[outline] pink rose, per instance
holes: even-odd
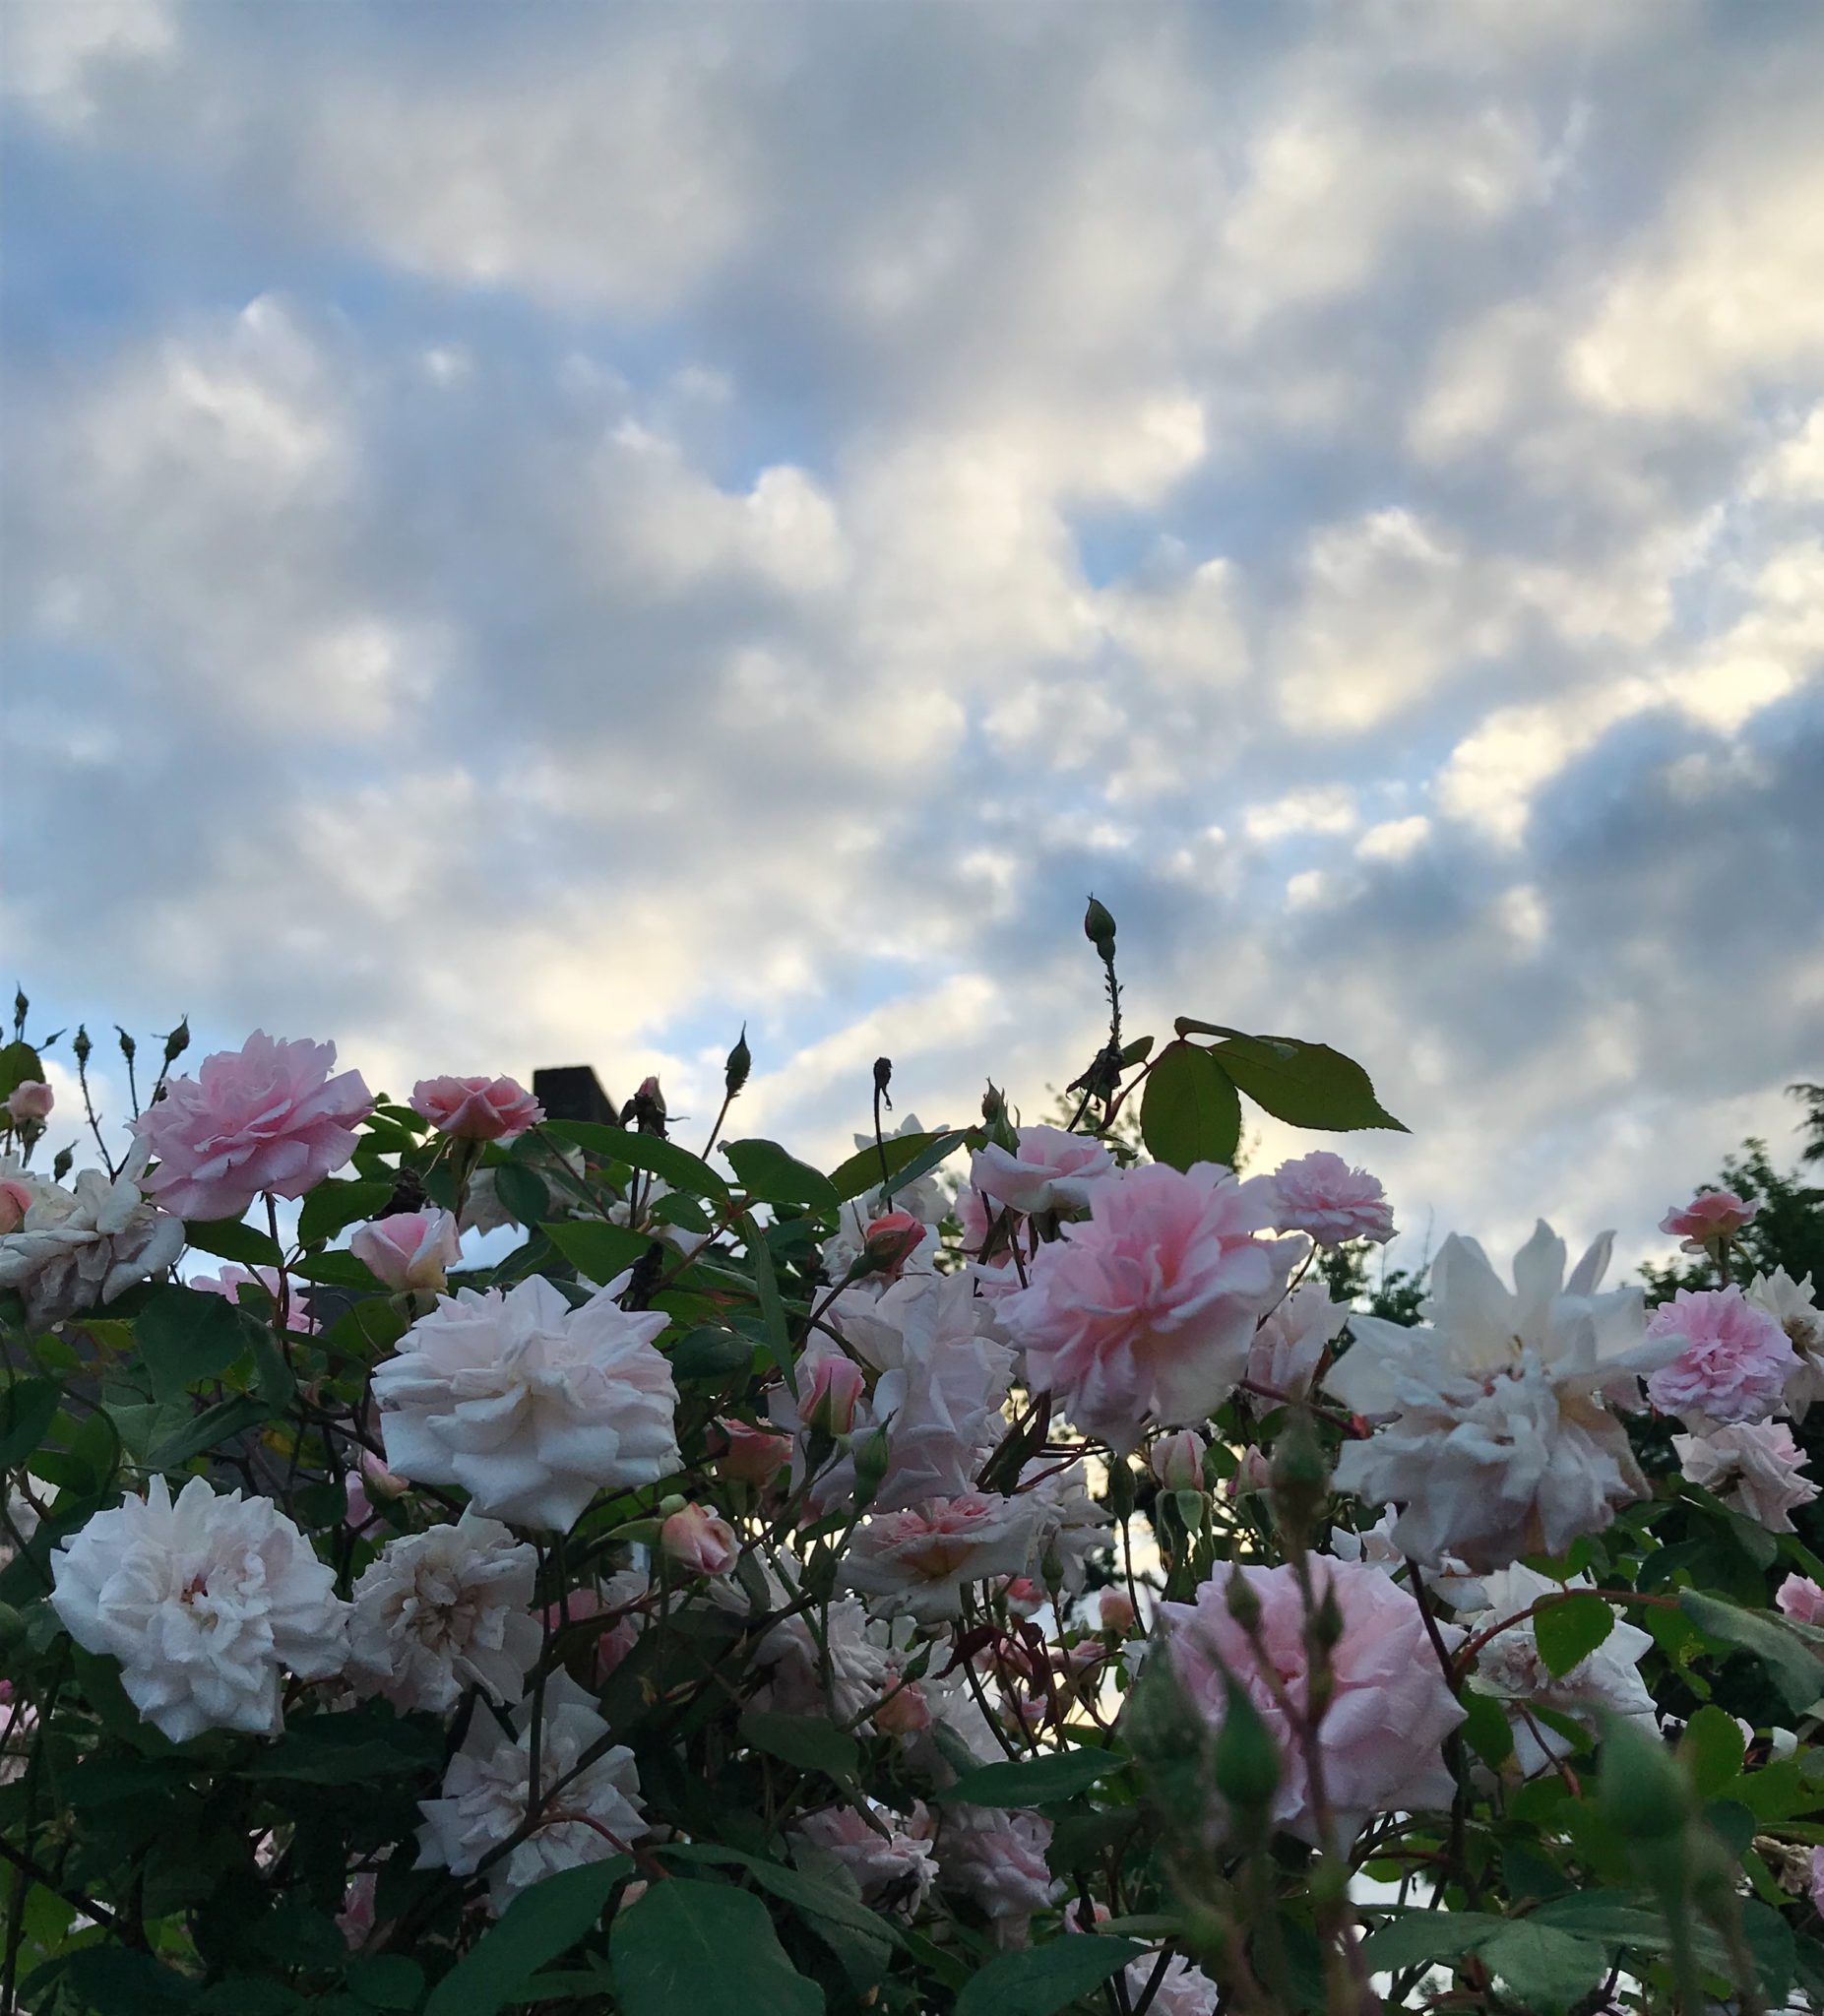
[[[334,1043],[273,1040],[257,1030],[240,1050],[219,1052],[204,1060],[197,1077],[170,1080],[163,1098],[141,1115],[134,1129],[159,1163],[141,1187],[167,1210],[189,1221],[238,1219],[261,1192],[293,1200],[347,1162],[355,1146],[357,1124],[373,1108],[370,1094],[357,1071],[330,1077],[336,1054]]]
[[[1809,1578],[1793,1573],[1786,1577],[1776,1595],[1775,1602],[1782,1612],[1799,1622],[1824,1627],[1824,1589]]]
[[[767,1484],[790,1457],[792,1446],[790,1436],[770,1426],[751,1424],[734,1418],[720,1417],[708,1427],[706,1440],[720,1477],[760,1486]]]
[[[1797,1359],[1785,1331],[1773,1316],[1747,1302],[1737,1287],[1678,1293],[1652,1315],[1645,1332],[1648,1340],[1678,1344],[1677,1355],[1648,1375],[1645,1384],[1648,1398],[1661,1411],[1720,1425],[1766,1418],[1781,1403]]]
[[[437,1293],[447,1287],[447,1270],[461,1261],[460,1237],[455,1218],[448,1211],[434,1209],[394,1214],[361,1227],[350,1238],[350,1250],[384,1286],[398,1292],[412,1291]]]
[[[22,1080],[7,1097],[5,1103],[7,1113],[15,1124],[43,1122],[54,1106],[54,1093],[46,1082],[35,1080]]]
[[[1660,1230],[1679,1235],[1684,1252],[1705,1253],[1749,1225],[1758,1213],[1759,1205],[1748,1203],[1730,1190],[1700,1192],[1687,1205],[1672,1208],[1661,1222]]]
[[[1194,1429],[1185,1428],[1158,1437],[1148,1455],[1149,1466],[1160,1484],[1168,1489],[1201,1491],[1204,1487],[1204,1459],[1208,1445],[1205,1438]]]
[[[349,1950],[359,1950],[373,1932],[375,1922],[375,1897],[377,1877],[373,1871],[356,1873],[347,1885],[343,1906],[336,1920]]]
[[[853,1424],[856,1408],[866,1388],[863,1370],[850,1359],[834,1354],[819,1360],[797,1396],[801,1418],[808,1427],[832,1436],[847,1433]]]
[[[903,1210],[895,1210],[873,1219],[865,1228],[863,1253],[874,1270],[891,1281],[899,1279],[907,1262],[927,1235],[927,1228],[912,1214]]]
[[[367,1495],[389,1501],[401,1499],[410,1488],[409,1480],[389,1470],[379,1456],[370,1450],[362,1450],[358,1466]]]
[[[1095,1186],[1117,1169],[1111,1154],[1099,1140],[1050,1126],[1029,1126],[1018,1130],[1016,1152],[991,1144],[971,1158],[971,1186],[995,1205],[1028,1214],[1084,1210]]]
[[[739,1554],[739,1542],[732,1528],[714,1511],[699,1504],[689,1504],[663,1521],[659,1539],[665,1553],[689,1572],[711,1576],[723,1576],[731,1570]]]
[[[1343,1634],[1330,1655],[1335,1692],[1318,1723],[1316,1742],[1339,1848],[1349,1847],[1372,1813],[1443,1811],[1451,1805],[1457,1787],[1440,1754],[1444,1738],[1466,1718],[1441,1670],[1413,1595],[1377,1569],[1360,1563],[1312,1561],[1313,1570],[1326,1576],[1342,1614]],[[1316,1846],[1324,1845],[1304,1752],[1241,1624],[1228,1613],[1226,1577],[1204,1583],[1194,1605],[1164,1603],[1158,1606],[1173,1670],[1194,1707],[1213,1728],[1220,1728],[1226,1711],[1226,1670],[1240,1681],[1277,1743],[1281,1771],[1271,1814],[1278,1826]],[[1267,1663],[1294,1713],[1303,1713],[1308,1685],[1304,1605],[1293,1566],[1238,1570],[1260,1606],[1258,1638]],[[1447,1650],[1462,1642],[1461,1629],[1439,1625]]]
[[[613,1621],[598,1632],[595,1640],[592,1667],[595,1682],[599,1686],[619,1665],[637,1642],[642,1622],[641,1614],[591,1588],[584,1587],[571,1591],[563,1603],[549,1605],[543,1613],[543,1628],[550,1634],[605,1614],[613,1614]]]
[[[512,1078],[455,1077],[446,1076],[417,1082],[410,1100],[413,1109],[448,1136],[472,1141],[511,1141],[542,1121],[545,1113],[537,1102]]]
[[[1270,1179],[1278,1198],[1275,1224],[1284,1231],[1303,1231],[1320,1247],[1333,1248],[1359,1238],[1384,1243],[1395,1235],[1393,1216],[1381,1182],[1363,1168],[1352,1168],[1334,1152],[1319,1150],[1281,1165]]]
[[[1257,1321],[1281,1291],[1291,1248],[1253,1236],[1269,1222],[1272,1191],[1258,1182],[1238,1183],[1226,1168],[1200,1163],[1184,1173],[1164,1165],[1138,1166],[1101,1180],[1090,1194],[1090,1222],[1063,1226],[1060,1239],[1039,1246],[1029,1268],[1030,1286],[1000,1299],[999,1314],[1013,1344],[1024,1349],[1030,1385],[1057,1396],[1078,1427],[1124,1455],[1138,1443],[1150,1418],[1182,1423],[1205,1419],[1243,1376]]]
[[[186,1285],[193,1290],[218,1294],[234,1303],[239,1304],[241,1287],[252,1286],[263,1288],[272,1298],[276,1317],[281,1284],[280,1272],[270,1267],[249,1268],[225,1263],[218,1274],[192,1276]],[[307,1294],[294,1283],[288,1286],[286,1328],[289,1332],[315,1335],[319,1326],[311,1311]]]
[[[352,1533],[359,1534],[378,1516],[367,1494],[361,1473],[357,1470],[350,1470],[344,1477],[346,1522]]]
[[[32,1190],[28,1184],[12,1178],[0,1179],[0,1235],[17,1231],[23,1223],[33,1202]]]

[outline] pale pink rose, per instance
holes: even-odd
[[[1719,1291],[1681,1292],[1652,1314],[1646,1333],[1649,1342],[1677,1343],[1677,1355],[1647,1375],[1646,1392],[1656,1409],[1691,1419],[1698,1425],[1727,1424],[1764,1418],[1779,1407],[1797,1358],[1780,1322],[1745,1300],[1740,1290],[1732,1285]]]
[[[1204,1486],[1204,1460],[1208,1446],[1206,1439],[1194,1429],[1184,1428],[1161,1436],[1153,1444],[1148,1457],[1149,1466],[1159,1483],[1168,1489],[1201,1491]]]
[[[992,1143],[971,1157],[971,1186],[993,1205],[1032,1215],[1057,1211],[1079,1211],[1087,1207],[1093,1189],[1117,1169],[1111,1154],[1100,1141],[1051,1126],[1030,1126],[1019,1129],[1015,1152]]]
[[[1803,1473],[1805,1458],[1786,1421],[1770,1420],[1719,1426],[1706,1435],[1675,1435],[1672,1442],[1684,1474],[1691,1481],[1722,1496],[1728,1505],[1775,1533],[1793,1533],[1792,1511],[1818,1498],[1820,1487]]]
[[[282,1280],[277,1269],[263,1266],[251,1269],[233,1264],[224,1264],[218,1274],[192,1276],[186,1285],[194,1291],[216,1293],[238,1305],[242,1286],[256,1286],[264,1289],[273,1299],[276,1316]],[[288,1285],[286,1328],[291,1333],[315,1334],[320,1326],[311,1312],[308,1295],[293,1282]]]
[[[1271,1465],[1261,1449],[1249,1447],[1242,1452],[1235,1471],[1226,1481],[1226,1495],[1232,1500],[1246,1493],[1266,1491],[1271,1486]]]
[[[11,1178],[0,1179],[0,1236],[19,1229],[33,1202],[33,1192],[28,1184]]]
[[[891,1281],[899,1279],[912,1256],[927,1235],[927,1228],[908,1211],[896,1210],[875,1218],[865,1227],[863,1250],[875,1273]]]
[[[1380,1180],[1364,1169],[1351,1167],[1338,1154],[1320,1150],[1282,1164],[1270,1179],[1277,1197],[1275,1224],[1282,1231],[1304,1231],[1319,1247],[1334,1248],[1356,1238],[1385,1243],[1395,1232],[1392,1211]]]
[[[760,1486],[767,1485],[790,1457],[793,1445],[788,1434],[765,1424],[751,1424],[735,1418],[720,1417],[710,1423],[706,1436],[710,1453],[720,1477]]]
[[[1786,1577],[1775,1597],[1776,1606],[1787,1615],[1801,1623],[1824,1627],[1824,1587],[1807,1577],[1793,1572]]]
[[[1044,1589],[1030,1577],[1018,1576],[1008,1580],[1003,1591],[1003,1597],[1010,1613],[1019,1618],[1029,1620],[1037,1616],[1045,1606],[1049,1599]]]
[[[1261,1324],[1250,1347],[1247,1380],[1270,1395],[1289,1395],[1309,1385],[1328,1346],[1339,1336],[1350,1314],[1346,1305],[1333,1300],[1322,1281],[1306,1280],[1290,1292]]]
[[[54,1105],[54,1092],[46,1082],[35,1080],[22,1080],[7,1097],[5,1103],[6,1110],[13,1123],[40,1123],[48,1117]]]
[[[1759,1203],[1748,1203],[1730,1190],[1700,1192],[1688,1204],[1671,1209],[1661,1222],[1660,1230],[1680,1236],[1682,1251],[1704,1253],[1746,1227],[1758,1215]]]
[[[731,1527],[709,1507],[690,1503],[664,1520],[659,1540],[665,1554],[689,1573],[716,1576],[725,1575],[732,1569],[739,1554],[739,1540]]]
[[[604,1615],[611,1620],[595,1636],[592,1663],[594,1681],[599,1686],[635,1647],[645,1618],[638,1606],[651,1588],[643,1569],[618,1570],[603,1589],[581,1587],[570,1592],[564,1601],[548,1606],[543,1614],[544,1629],[552,1634]]]
[[[417,1082],[411,1096],[410,1105],[439,1131],[455,1138],[481,1142],[514,1140],[543,1120],[544,1112],[538,1102],[513,1079],[446,1076]]]
[[[356,1470],[345,1474],[346,1522],[352,1533],[359,1534],[378,1517],[368,1496],[362,1475]]]
[[[1032,1812],[959,1804],[944,1806],[937,1826],[936,1847],[940,1887],[968,1894],[993,1922],[997,1943],[1006,1946],[1025,1945],[1032,1916],[1062,1898],[1066,1886],[1048,1869],[1047,1855],[1052,1836],[1052,1823]]]
[[[885,1615],[907,1614],[921,1622],[935,1622],[960,1616],[963,1589],[968,1584],[1024,1571],[1033,1544],[1035,1509],[1023,1499],[1010,1499],[996,1493],[971,1492],[949,1499],[932,1499],[924,1507],[872,1516],[854,1535],[842,1571],[846,1586],[873,1600],[872,1606]]]
[[[1814,1910],[1824,1915],[1824,1845],[1813,1849],[1809,1866],[1809,1896]]]
[[[447,1286],[447,1270],[461,1261],[460,1236],[454,1215],[436,1208],[414,1212],[397,1213],[362,1226],[350,1238],[350,1250],[384,1286],[395,1292],[441,1292]]]
[[[865,1393],[865,1378],[860,1366],[847,1356],[833,1354],[818,1360],[798,1394],[798,1410],[805,1424],[828,1435],[847,1434],[853,1425],[856,1408]]]
[[[911,1915],[926,1899],[936,1877],[929,1819],[921,1803],[915,1803],[911,1819],[902,1827],[898,1816],[881,1808],[870,1817],[851,1806],[837,1806],[805,1817],[790,1830],[796,1838],[835,1857],[855,1880],[863,1901],[873,1907]]]
[[[159,1164],[140,1184],[168,1211],[192,1221],[237,1220],[260,1193],[297,1199],[348,1160],[355,1146],[357,1124],[372,1110],[372,1100],[358,1072],[332,1074],[335,1044],[272,1039],[257,1030],[239,1050],[219,1052],[205,1059],[196,1077],[169,1080],[163,1097],[135,1121],[135,1131]]]
[[[1164,1165],[1140,1166],[1101,1180],[1091,1192],[1089,1222],[1064,1225],[1059,1240],[1040,1245],[1030,1266],[1031,1286],[1003,1297],[997,1311],[1013,1344],[1025,1350],[1029,1384],[1058,1397],[1077,1426],[1124,1455],[1138,1444],[1150,1419],[1181,1423],[1203,1420],[1231,1393],[1244,1372],[1256,1323],[1282,1289],[1293,1242],[1270,1242],[1254,1235],[1270,1221],[1271,1192],[1258,1182],[1238,1183],[1227,1169],[1205,1163],[1183,1173]]]
[[[1349,1847],[1372,1813],[1442,1811],[1451,1805],[1457,1787],[1441,1755],[1443,1740],[1466,1716],[1445,1680],[1414,1596],[1374,1568],[1356,1563],[1312,1561],[1313,1571],[1328,1582],[1343,1616],[1343,1635],[1331,1654],[1335,1695],[1319,1721],[1317,1737],[1326,1793],[1341,1849]],[[1225,1575],[1205,1582],[1194,1605],[1160,1605],[1172,1670],[1193,1705],[1213,1728],[1220,1728],[1226,1710],[1226,1670],[1239,1679],[1275,1740],[1280,1756],[1280,1781],[1271,1812],[1276,1824],[1316,1846],[1324,1844],[1303,1750],[1277,1700],[1246,1633],[1228,1611]],[[1295,1713],[1307,1699],[1306,1613],[1295,1569],[1283,1565],[1238,1570],[1260,1605],[1258,1635],[1267,1661]],[[1440,1624],[1447,1650],[1462,1642],[1461,1630]]]
[[[379,1456],[369,1450],[362,1450],[358,1466],[369,1497],[392,1501],[403,1497],[410,1487],[408,1480],[389,1470]]]
[[[1099,1593],[1098,1611],[1100,1626],[1103,1632],[1126,1634],[1134,1628],[1137,1613],[1135,1604],[1125,1591],[1112,1587],[1105,1587]]]

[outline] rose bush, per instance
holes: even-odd
[[[854,1154],[830,1170],[724,1128],[750,1068],[737,1044],[716,1127],[694,1143],[650,1079],[612,1126],[561,1121],[511,1078],[427,1077],[407,1102],[373,1095],[326,1042],[255,1036],[183,1076],[180,1029],[122,1153],[34,1168],[53,1103],[25,1013],[0,1060],[0,2001],[48,2016],[625,2011],[627,2016],[1249,2012],[1751,2010],[1824,2007],[1824,1562],[1813,1469],[1820,1320],[1809,1278],[1743,1263],[1754,1209],[1717,1191],[1667,1209],[1688,1260],[1658,1307],[1543,1224],[1511,1260],[1452,1235],[1413,1294],[1365,1295],[1359,1256],[1394,1236],[1394,1208],[1373,1174],[1327,1148],[1240,1177],[1241,1100],[1321,1133],[1395,1126],[1359,1066],[1321,1044],[1182,1019],[1163,1045],[1123,1031],[1112,917],[1091,906],[1111,1029],[1052,1122],[1022,1124],[992,1086],[970,1127],[885,1131],[886,1059]]]

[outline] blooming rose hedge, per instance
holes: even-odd
[[[750,1065],[738,1044],[715,1127],[674,1123],[650,1080],[614,1126],[559,1122],[512,1080],[443,1077],[378,1100],[328,1044],[255,1036],[180,1076],[181,1029],[122,1157],[74,1176],[31,1168],[52,1097],[25,1032],[1,1056],[0,1327],[3,1331],[0,1817],[6,2003],[34,2011],[467,2016],[523,2008],[693,2016],[879,2012],[1571,2011],[1817,2008],[1824,1993],[1824,1566],[1802,1538],[1816,1493],[1794,1426],[1824,1387],[1824,1335],[1807,1280],[1734,1273],[1746,1204],[1706,1192],[1666,1220],[1715,1278],[1650,1311],[1639,1288],[1607,1283],[1608,1233],[1576,1257],[1544,1223],[1506,1265],[1455,1235],[1430,1260],[1421,1321],[1401,1324],[1332,1293],[1395,1228],[1380,1183],[1328,1148],[1240,1179],[1241,1099],[1322,1133],[1394,1126],[1359,1068],[1325,1046],[1182,1019],[1164,1045],[1123,1035],[1111,918],[1093,905],[1087,929],[1106,973],[1111,1035],[1071,1091],[1068,1126],[1018,1125],[993,1087],[974,1127],[883,1131],[886,1060],[855,1154],[828,1172],[726,1124]]]

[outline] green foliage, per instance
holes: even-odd
[[[679,1877],[657,1885],[616,1918],[609,1939],[614,1986],[625,2016],[820,2016],[826,2005],[822,1990],[793,1968],[780,1944],[765,1907],[752,1894],[727,1886]]]
[[[1135,1959],[1144,1950],[1132,1941],[1083,1933],[1042,1947],[999,1954],[970,1980],[956,2005],[956,2016],[1053,2016],[1090,1992]]]
[[[1240,1109],[1234,1084],[1206,1048],[1181,1040],[1168,1044],[1150,1069],[1142,1102],[1141,1126],[1146,1148],[1155,1159],[1183,1170],[1200,1161],[1231,1166],[1240,1136]]]

